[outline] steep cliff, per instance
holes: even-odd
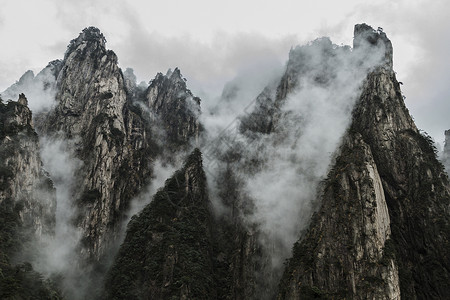
[[[280,287],[278,299],[340,298],[363,299],[419,299],[432,298],[444,299],[449,293],[449,202],[449,183],[442,166],[437,160],[430,138],[419,133],[405,106],[398,82],[392,69],[392,45],[383,33],[377,33],[364,24],[355,26],[355,48],[361,39],[368,39],[372,43],[384,42],[386,51],[385,58],[382,65],[368,75],[364,84],[361,95],[353,111],[352,123],[345,137],[334,165],[323,185],[320,209],[314,216],[308,230],[295,245],[293,256],[288,262]]]
[[[18,102],[11,101],[6,104],[1,103],[1,130],[0,134],[1,142],[0,146],[2,178],[1,180],[0,205],[4,202],[13,201],[19,212],[20,220],[23,225],[31,234],[39,236],[43,234],[51,234],[54,228],[56,203],[54,186],[52,182],[42,167],[42,163],[39,154],[39,146],[38,139],[33,127],[31,111],[27,108],[27,100],[23,94],[21,94]]]
[[[108,275],[104,298],[109,299],[213,299],[217,298],[213,268],[210,202],[209,203],[206,187],[206,180],[202,165],[201,153],[197,148],[187,159],[183,168],[175,173],[156,194],[151,202],[138,215],[133,217],[128,226],[126,236],[113,266]]]
[[[117,57],[114,52],[105,48],[106,40],[97,28],[91,27],[83,30],[79,37],[71,41],[57,74],[56,97],[56,105],[54,109],[38,117],[36,121],[39,133],[54,139],[67,140],[73,145],[76,158],[81,160],[83,164],[76,174],[77,182],[72,193],[78,211],[77,224],[83,231],[82,250],[87,258],[98,260],[107,253],[110,246],[119,235],[120,226],[132,198],[148,184],[152,176],[152,163],[159,154],[165,154],[166,159],[170,161],[171,155],[190,143],[190,138],[198,134],[199,125],[197,118],[200,100],[189,91],[178,69],[169,78],[159,74],[148,89],[136,85],[136,79],[130,68],[123,74],[117,63]],[[162,144],[158,140],[165,140],[171,142]]]
[[[30,254],[33,253],[34,242],[39,240],[45,235],[50,237],[54,230],[56,202],[54,185],[43,168],[39,154],[39,145],[37,136],[32,124],[32,117],[31,112],[27,106],[27,100],[22,93],[18,102],[10,101],[6,104],[2,103],[0,98],[0,218],[0,299],[28,299],[32,296],[49,299],[59,299],[58,294],[50,282],[44,280],[41,275],[33,271],[32,265],[23,259],[30,259]]]
[[[353,51],[349,46],[334,45],[329,38],[319,38],[305,45],[291,49],[285,71],[276,84],[269,85],[256,99],[254,110],[241,117],[238,132],[226,132],[220,138],[218,148],[222,148],[214,158],[219,166],[216,176],[221,203],[225,206],[223,223],[230,224],[223,237],[231,237],[227,244],[235,247],[228,252],[236,264],[228,273],[233,275],[234,288],[242,299],[270,299],[276,294],[277,284],[283,272],[283,261],[291,255],[292,244],[297,240],[300,233],[308,224],[314,208],[317,188],[320,181],[324,179],[331,159],[330,154],[336,150],[349,123],[353,106],[361,92],[360,88],[367,73],[381,62],[385,63],[387,46],[381,40],[360,41]],[[386,35],[369,29],[377,37]]]
[[[70,262],[66,268],[46,268],[50,272],[61,269],[61,286],[68,299],[98,298],[100,294],[106,299],[273,299],[279,282],[278,299],[332,298],[337,299],[400,299],[444,298],[449,292],[449,183],[442,166],[437,160],[431,140],[416,128],[406,108],[392,66],[393,54],[391,42],[383,32],[363,24],[355,26],[354,48],[334,45],[328,38],[320,38],[306,45],[291,49],[284,74],[258,96],[254,110],[238,120],[238,128],[226,131],[202,149],[208,156],[208,189],[200,150],[194,150],[183,165],[154,196],[149,204],[129,221],[125,239],[117,252],[132,198],[142,197],[153,178],[155,161],[170,164],[196,143],[203,128],[199,121],[200,100],[191,93],[179,69],[159,74],[148,84],[138,84],[132,70],[120,71],[116,54],[106,48],[106,40],[96,27],[87,28],[69,44],[63,60],[54,61],[36,76],[29,71],[3,95],[12,97],[31,86],[51,99],[34,119],[39,136],[48,143],[63,141],[70,151],[62,157],[78,162],[71,165],[68,188],[68,210],[76,212],[63,225],[73,228],[75,245],[69,245],[69,255],[57,256]],[[52,235],[55,224],[55,190],[40,161],[38,140],[26,99],[22,95],[18,102],[0,103],[0,297],[13,299],[41,293],[43,298],[60,297],[51,284],[21,259],[31,255],[20,251],[41,235]],[[283,264],[299,235],[290,260]],[[108,275],[103,291],[101,287],[106,271]]]
[[[200,98],[194,96],[191,91],[187,89],[185,80],[182,76],[180,71],[177,67],[173,72],[169,70],[166,75],[158,73],[155,78],[151,81],[146,94],[145,102],[153,113],[157,116],[159,121],[164,129],[167,137],[166,144],[167,149],[173,151],[177,150],[180,146],[185,146],[198,139],[201,128],[200,124],[198,120],[200,113]],[[194,141],[190,141],[193,137]]]
[[[52,138],[71,140],[77,157],[84,162],[77,175],[77,189],[73,191],[74,204],[78,205],[79,215],[77,222],[83,230],[83,250],[89,258],[99,259],[106,251],[108,242],[117,228],[118,222],[130,199],[143,184],[150,173],[149,157],[142,153],[150,149],[141,150],[147,143],[142,125],[132,137],[128,138],[136,123],[134,114],[125,115],[127,99],[122,73],[117,64],[117,56],[105,47],[106,40],[98,29],[92,27],[84,30],[77,39],[71,40],[63,61],[57,79],[56,107],[43,117],[39,118],[38,127],[39,132]]]

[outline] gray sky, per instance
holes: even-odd
[[[382,26],[394,45],[394,67],[406,97],[406,103],[418,126],[429,133],[440,143],[443,139],[443,131],[450,128],[448,115],[450,111],[450,18],[450,0],[419,0],[361,1],[355,0],[333,1],[329,0],[301,1],[297,0],[257,1],[230,0],[226,1],[202,0],[179,1],[167,0],[150,1],[86,0],[69,1],[53,0],[0,0],[0,92],[12,84],[28,69],[37,72],[53,59],[62,58],[69,41],[77,36],[82,29],[90,25],[97,26],[104,34],[108,42],[107,47],[115,51],[119,58],[120,67],[133,67],[139,80],[149,81],[157,73],[178,66],[188,81],[188,86],[205,101],[219,94],[224,84],[238,75],[254,76],[261,79],[268,78],[261,75],[284,64],[291,46],[302,44],[321,36],[329,36],[335,44],[352,44],[353,24],[364,22],[376,28]]]

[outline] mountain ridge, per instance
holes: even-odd
[[[29,131],[35,154],[36,176],[49,183],[49,192],[40,209],[26,204],[21,208],[46,214],[49,229],[39,228],[41,221],[30,221],[38,228],[32,235],[43,231],[51,237],[56,219],[54,187],[40,164],[38,138],[47,143],[66,143],[70,150],[61,166],[73,172],[67,194],[69,206],[75,215],[62,225],[75,228],[81,234],[69,257],[77,266],[43,288],[57,300],[59,296],[56,285],[66,299],[302,299],[318,298],[349,299],[399,299],[444,298],[449,292],[449,216],[450,184],[430,139],[417,129],[406,107],[393,67],[393,46],[386,34],[365,24],[356,24],[354,31],[354,47],[334,45],[329,38],[320,38],[308,44],[291,49],[285,71],[277,83],[267,86],[256,99],[254,109],[238,118],[237,127],[220,135],[218,139],[208,136],[206,124],[201,123],[201,100],[190,91],[179,69],[158,74],[147,84],[137,84],[132,69],[121,71],[116,54],[106,48],[106,39],[97,27],[88,27],[69,43],[63,60],[52,61],[38,76],[29,71],[4,94],[11,95],[31,85],[56,101],[35,115],[34,126],[25,96],[2,106],[0,130],[20,136]],[[177,170],[153,196],[147,190],[159,173],[160,166],[170,165]],[[26,188],[9,180],[20,171],[2,172],[2,195],[9,189],[26,192]],[[143,198],[147,205],[124,226],[136,198]],[[6,296],[10,298],[28,288],[24,284]],[[7,270],[14,270],[7,254],[3,264]],[[20,165],[30,161],[16,156],[14,162]],[[9,143],[7,134],[2,134],[0,146]],[[55,182],[66,180],[55,173],[50,175]],[[208,164],[203,166],[202,155],[208,153]],[[9,202],[9,212],[15,207]]]

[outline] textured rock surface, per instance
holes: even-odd
[[[39,241],[44,235],[49,236],[54,232],[56,203],[55,190],[52,182],[42,167],[39,151],[39,145],[37,136],[32,125],[32,117],[31,112],[27,106],[27,100],[22,93],[17,102],[0,103],[0,243],[0,299],[30,299],[38,296],[44,299],[59,299],[60,297],[49,281],[44,281],[41,275],[33,271],[32,265],[22,259],[30,259],[29,254],[33,252],[34,241]]]
[[[38,139],[33,127],[31,111],[27,108],[27,98],[22,94],[17,102],[8,102],[8,104],[1,104],[1,130],[0,135],[1,141],[0,145],[1,161],[1,179],[0,204],[6,201],[13,201],[19,215],[23,228],[38,236],[44,234],[49,234],[53,231],[56,205],[55,192],[52,182],[42,167],[42,163],[39,154],[39,146]]]
[[[83,166],[77,173],[77,190],[73,190],[73,197],[79,211],[78,224],[83,230],[83,249],[87,257],[99,260],[108,250],[109,245],[119,235],[121,222],[132,198],[148,183],[152,176],[151,165],[157,154],[164,152],[170,161],[169,153],[173,153],[190,142],[190,138],[198,134],[199,123],[194,117],[199,111],[200,100],[192,96],[178,69],[168,77],[159,74],[147,90],[141,85],[137,86],[133,72],[129,69],[123,74],[117,64],[117,57],[112,51],[105,48],[105,39],[97,28],[90,27],[84,30],[77,39],[72,40],[62,62],[57,79],[56,108],[46,114],[42,114],[37,120],[39,132],[52,138],[70,140],[75,147],[76,158],[83,160]],[[161,135],[173,143],[163,145],[164,151],[156,144]],[[159,118],[164,126],[160,128]],[[196,110],[191,115],[191,109]]]
[[[146,103],[151,110],[156,116],[164,129],[167,136],[168,150],[175,150],[181,146],[189,143],[192,137],[195,142],[198,138],[200,130],[200,124],[198,120],[200,113],[200,98],[194,97],[190,90],[187,89],[185,80],[182,76],[179,69],[177,67],[173,72],[169,70],[166,75],[159,73],[151,82],[146,94]]]
[[[75,147],[74,152],[84,163],[77,175],[78,181],[77,190],[73,192],[74,201],[78,206],[79,212],[78,225],[84,229],[83,242],[87,257],[98,259],[106,252],[106,242],[117,228],[118,220],[127,206],[127,202],[141,185],[149,173],[148,160],[138,161],[133,171],[142,176],[121,177],[129,173],[129,166],[134,164],[132,150],[140,150],[144,143],[142,139],[145,135],[140,128],[134,135],[134,140],[127,139],[127,133],[135,128],[124,125],[127,121],[135,125],[134,115],[126,119],[124,115],[127,100],[122,73],[117,64],[117,56],[111,51],[105,48],[106,41],[98,29],[90,27],[84,30],[77,39],[72,40],[65,55],[57,80],[58,90],[56,96],[57,106],[38,122],[39,131],[54,138],[73,140]],[[140,147],[133,149],[131,145]],[[141,142],[135,140],[141,138]]]
[[[449,229],[449,183],[442,166],[437,160],[430,139],[420,134],[405,107],[399,85],[391,66],[392,53],[387,53],[384,65],[369,74],[362,90],[361,97],[354,110],[352,124],[347,134],[334,167],[324,185],[321,208],[315,215],[308,231],[294,247],[294,254],[288,265],[280,286],[279,299],[306,299],[310,297],[324,297],[366,299],[418,299],[433,298],[444,299],[449,293]],[[360,26],[355,26],[355,34],[360,33]],[[380,39],[384,40],[384,36],[380,34]]]

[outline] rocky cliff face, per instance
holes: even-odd
[[[75,155],[84,162],[77,175],[77,188],[73,192],[74,204],[77,204],[79,212],[78,223],[83,230],[83,242],[87,257],[98,259],[106,252],[108,240],[117,228],[118,220],[127,206],[129,200],[144,183],[145,178],[150,174],[149,160],[136,159],[145,143],[145,134],[142,127],[131,137],[128,135],[135,127],[126,125],[136,124],[135,115],[126,116],[127,108],[127,96],[121,71],[117,65],[117,56],[105,47],[106,40],[97,28],[86,28],[77,39],[72,40],[68,47],[57,78],[56,107],[38,121],[38,131],[55,139],[64,139],[73,141]],[[132,165],[134,167],[133,172],[140,175],[136,177],[129,174]],[[131,175],[126,180],[122,175]]]
[[[296,91],[301,89],[306,85],[310,83],[320,86],[326,86],[335,79],[340,71],[346,67],[346,61],[350,59],[351,55],[351,49],[347,46],[338,46],[333,44],[329,38],[323,37],[315,40],[307,45],[294,47],[290,50],[285,72],[284,72],[276,86],[267,86],[262,93],[257,97],[255,109],[248,115],[241,118],[241,122],[240,131],[249,133],[252,132],[268,134],[276,130],[280,126],[279,122],[283,117],[283,113],[282,108],[286,101],[286,98]]]
[[[98,261],[108,250],[109,246],[119,234],[121,222],[132,198],[148,183],[152,175],[151,165],[158,153],[163,153],[157,142],[161,135],[166,136],[174,142],[174,146],[164,145],[165,149],[174,153],[183,145],[187,145],[192,137],[198,133],[199,124],[189,111],[191,108],[198,111],[200,100],[191,95],[178,69],[168,78],[159,74],[145,93],[141,87],[137,86],[131,70],[127,70],[125,78],[117,64],[117,57],[114,52],[105,48],[106,40],[97,28],[92,27],[84,30],[79,37],[71,41],[57,75],[56,107],[48,113],[40,116],[37,120],[39,132],[52,138],[68,140],[74,145],[75,156],[83,162],[83,166],[78,171],[76,188],[73,192],[73,198],[79,212],[77,223],[83,230],[83,250],[88,257]],[[164,127],[160,129],[155,115],[163,120]],[[189,102],[195,102],[189,108]]]
[[[333,151],[344,133],[351,110],[360,92],[363,76],[381,62],[385,63],[386,47],[380,37],[386,35],[369,29],[374,35],[369,42],[359,42],[353,52],[350,47],[334,45],[328,38],[320,38],[306,45],[293,48],[290,52],[285,72],[276,84],[268,86],[257,98],[254,110],[241,118],[239,132],[243,136],[223,136],[227,148],[216,159],[223,163],[218,178],[221,201],[233,217],[225,217],[223,222],[232,223],[227,234],[235,239],[227,244],[237,243],[230,252],[230,257],[236,258],[236,252],[240,255],[235,272],[235,286],[240,298],[271,299],[284,268],[282,262],[289,256],[292,245],[309,221],[313,208],[317,185],[325,177],[330,157],[326,154]],[[260,192],[250,185],[259,185]],[[282,216],[280,221],[272,216]],[[324,112],[329,110],[331,115]]]
[[[151,82],[146,94],[145,102],[151,110],[158,118],[166,132],[168,145],[167,146],[170,151],[171,147],[174,151],[181,146],[189,143],[193,139],[197,142],[201,128],[198,119],[200,112],[200,98],[196,97],[187,89],[185,80],[182,76],[179,69],[177,67],[173,72],[169,70],[167,74],[158,73],[155,78]]]
[[[51,234],[54,228],[56,203],[54,186],[48,175],[42,167],[42,163],[39,154],[39,146],[38,139],[33,127],[31,111],[27,108],[27,100],[22,93],[17,103],[11,101],[6,104],[1,103],[1,128],[0,137],[1,139],[0,150],[2,157],[1,166],[2,174],[0,198],[0,203],[12,201],[16,207],[23,227],[30,231],[33,235]]]
[[[392,69],[390,41],[386,46],[385,63],[369,74],[363,87],[361,96],[353,112],[352,124],[346,135],[333,168],[324,184],[321,209],[314,216],[308,231],[295,245],[293,257],[289,262],[280,286],[279,299],[305,299],[309,297],[371,299],[414,299],[435,298],[444,299],[448,294],[449,262],[448,258],[449,210],[449,183],[442,166],[437,160],[431,140],[419,133],[404,104],[399,86]],[[375,36],[372,29],[366,34],[367,27],[355,26],[355,35],[363,33],[361,38],[377,39],[386,43],[386,35]]]
[[[199,121],[200,99],[191,94],[179,69],[158,75],[148,84],[137,84],[132,70],[120,71],[115,53],[105,47],[106,40],[97,28],[89,27],[70,43],[63,60],[53,62],[35,77],[29,72],[7,91],[11,95],[30,85],[53,94],[56,101],[35,118],[37,133],[47,141],[65,141],[76,161],[71,190],[66,193],[76,217],[66,223],[73,224],[81,231],[80,244],[72,251],[83,254],[74,271],[62,285],[71,284],[67,298],[97,297],[100,293],[106,299],[273,299],[279,283],[278,299],[339,298],[352,299],[406,299],[445,298],[449,293],[449,183],[429,138],[420,133],[408,113],[392,65],[392,44],[383,32],[363,24],[355,26],[354,48],[334,46],[327,37],[291,50],[285,72],[276,84],[270,85],[258,96],[254,111],[243,117],[234,135],[227,132],[219,137],[221,144],[208,153],[208,159],[219,166],[211,172],[208,190],[201,152],[197,148],[187,158],[185,163],[154,196],[152,201],[129,222],[125,239],[114,259],[131,199],[142,192],[154,175],[153,162],[172,163],[195,143],[203,129]],[[12,291],[0,279],[2,298],[13,297],[18,289],[32,291],[32,284],[22,278],[42,280],[25,264],[14,267],[9,258],[16,241],[53,232],[55,204],[54,188],[43,169],[38,154],[38,142],[25,97],[0,106],[0,155],[0,208],[2,229],[0,246],[1,270],[22,283]],[[110,265],[108,258],[114,260],[102,292],[100,283]],[[300,235],[291,259],[283,266],[283,260],[290,255],[291,246]],[[341,146],[333,157],[331,171],[326,171],[337,142]],[[317,210],[311,220],[314,204]],[[52,294],[53,288],[43,285]]]
[[[0,299],[25,299],[39,293],[42,297],[53,295],[53,299],[60,298],[49,282],[44,282],[41,275],[33,271],[32,265],[23,259],[30,259],[30,253],[36,251],[34,242],[38,241],[44,236],[51,236],[54,230],[56,202],[55,191],[51,180],[43,168],[39,153],[39,142],[33,127],[31,112],[27,106],[27,100],[22,93],[17,102],[11,101],[5,104],[0,101],[0,222],[0,268],[1,272],[0,283]]]

